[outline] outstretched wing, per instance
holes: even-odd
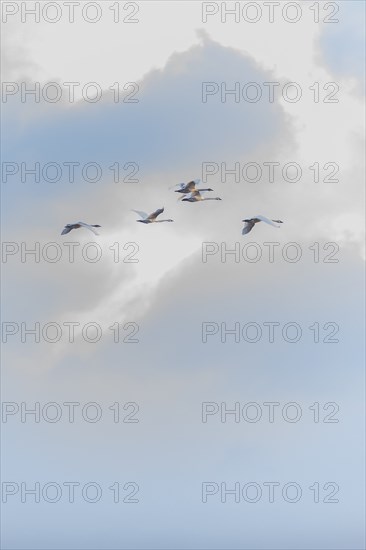
[[[174,185],[168,188],[171,189],[175,189],[177,191],[181,191],[185,189],[186,187],[186,183],[181,183]]]
[[[197,197],[197,193],[198,195],[200,194],[196,191],[192,191],[194,192],[191,192],[187,194],[185,194],[182,198],[182,200],[187,200],[191,199],[195,197]]]
[[[158,209],[154,212],[148,216],[149,221],[150,220],[153,220],[157,218],[160,214],[164,212],[164,207],[159,209]]]
[[[188,191],[194,191],[197,184],[198,185],[200,181],[200,179],[195,179],[197,180],[193,180],[187,183],[186,186]]]
[[[275,227],[280,227],[277,225],[271,220],[262,215],[259,215],[254,218],[257,219],[271,225]]]
[[[65,226],[65,227],[61,233],[61,235],[64,235],[70,232],[73,228],[72,226]]]
[[[139,215],[142,219],[146,219],[148,218],[148,214],[145,212],[132,209],[132,211],[133,211]]]
[[[255,222],[251,220],[252,221],[249,221],[245,222],[245,224],[242,230],[242,234],[244,235],[250,232],[254,226],[255,224]]]

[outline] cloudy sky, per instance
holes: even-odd
[[[3,547],[9,549],[353,549],[364,549],[364,373],[363,369],[364,179],[364,3],[359,1],[277,3],[255,2],[80,2],[71,9],[67,3],[2,2],[2,189],[3,353],[2,388],[3,482]],[[173,185],[195,179],[215,190],[205,196],[223,199],[194,204],[178,201]],[[132,209],[150,212],[162,207],[174,223],[140,224]],[[262,222],[244,237],[242,220],[261,214],[284,222],[278,230]],[[80,221],[101,225],[98,237],[83,228],[61,237],[64,224]]]

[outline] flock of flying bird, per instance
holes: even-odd
[[[221,200],[221,197],[205,197],[203,193],[214,191],[211,188],[201,189],[196,188],[200,180],[193,180],[187,183],[181,183],[175,186],[175,192],[179,193],[183,195],[179,200],[187,202],[196,202],[210,200]],[[269,219],[262,215],[258,215],[253,218],[241,220],[245,223],[241,233],[244,235],[250,232],[256,224],[262,221],[277,228],[283,223],[281,220],[275,220]],[[161,208],[150,214],[136,210],[132,210],[142,218],[135,221],[145,224],[167,222],[172,222],[175,220],[169,219],[157,219],[158,216],[164,212],[164,208]],[[88,229],[98,236],[98,233],[95,228],[102,226],[98,225],[93,225],[81,222],[71,224],[67,224],[64,228],[61,234],[62,235],[69,233],[72,229],[84,228]]]

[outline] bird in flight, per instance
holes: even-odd
[[[175,220],[169,219],[162,219],[158,220],[156,219],[160,214],[164,212],[164,207],[163,207],[150,214],[148,214],[142,211],[136,210],[132,210],[135,212],[142,218],[135,221],[147,224],[154,223],[168,222],[172,222]]]
[[[242,230],[242,235],[249,233],[253,228],[255,224],[260,222],[262,221],[273,226],[277,228],[281,227],[280,226],[275,224],[280,224],[284,223],[280,220],[271,220],[262,215],[257,216],[250,219],[246,219],[242,220],[245,224]]]
[[[210,188],[202,189],[198,189],[197,190],[196,185],[198,185],[200,181],[201,180],[197,179],[191,181],[187,183],[181,183],[173,187],[178,187],[178,189],[175,189],[175,192],[183,194],[188,194],[194,191],[212,191],[214,190]]]
[[[217,197],[205,197],[201,194],[206,191],[208,190],[194,190],[182,198],[182,201],[193,202],[203,201],[212,200],[222,200],[221,198]]]
[[[97,227],[102,227],[99,225],[92,225],[82,222],[76,222],[78,223],[70,224],[66,224],[61,234],[62,235],[64,235],[68,233],[74,229],[78,229],[79,228],[84,227],[88,229],[98,236],[99,233],[94,229]]]

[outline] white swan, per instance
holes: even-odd
[[[88,229],[94,233],[94,234],[99,235],[99,233],[93,228],[98,227],[102,227],[99,225],[93,225],[87,224],[83,222],[76,222],[78,223],[70,224],[66,224],[61,234],[62,235],[64,235],[70,232],[71,230],[79,228],[84,227]]]
[[[193,202],[203,201],[212,200],[222,200],[221,198],[217,197],[203,197],[201,193],[207,190],[195,190],[182,198],[182,201]]]
[[[245,224],[242,230],[242,235],[249,233],[253,228],[255,224],[260,222],[262,221],[275,227],[278,228],[281,226],[275,224],[280,224],[284,223],[280,220],[271,220],[262,215],[257,216],[250,219],[246,219],[242,220]]]
[[[188,194],[195,191],[212,191],[214,190],[210,188],[202,189],[198,189],[197,190],[196,185],[198,185],[200,181],[201,180],[197,179],[191,181],[187,183],[181,183],[173,187],[177,187],[179,188],[175,190],[175,192],[184,194]]]
[[[168,222],[172,222],[175,220],[170,219],[166,219],[158,220],[156,219],[160,214],[164,212],[164,208],[165,207],[158,209],[154,212],[152,214],[148,214],[142,211],[135,210],[131,210],[137,213],[142,219],[137,220],[135,221],[143,223],[147,224],[154,223]]]

